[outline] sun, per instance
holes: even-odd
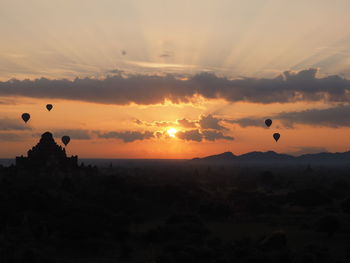
[[[167,130],[167,134],[168,133],[170,137],[175,138],[176,136],[174,135],[178,132],[177,131],[175,128],[171,128]]]

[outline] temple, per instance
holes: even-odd
[[[78,167],[78,156],[67,157],[65,149],[58,145],[55,141],[51,132],[46,132],[40,136],[41,138],[38,144],[28,151],[28,157],[21,156],[16,158],[16,166],[20,168],[48,168],[73,169]]]

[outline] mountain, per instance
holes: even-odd
[[[350,164],[350,151],[345,152],[341,153],[329,153],[325,152],[323,153],[309,154],[305,154],[297,157],[290,155],[277,153],[273,151],[261,152],[255,151],[244,154],[236,156],[231,152],[226,152],[219,154],[205,157],[201,158],[195,158],[190,161],[197,162],[209,162],[216,163],[214,162],[237,163],[277,163],[275,162],[284,163],[292,163],[296,162],[303,163],[321,163],[328,162],[345,163]]]
[[[273,151],[261,152],[257,152],[256,151],[248,153],[238,156],[237,159],[243,161],[266,161],[285,160],[293,160],[295,157],[285,154],[279,154]]]
[[[305,154],[298,157],[296,157],[300,160],[309,161],[350,161],[350,151],[345,152],[339,153],[340,152],[335,153],[331,153],[325,152],[313,154]]]
[[[216,155],[209,156],[202,158],[195,158],[191,160],[198,161],[210,161],[208,162],[217,161],[231,161],[236,159],[236,156],[231,152],[226,152]]]

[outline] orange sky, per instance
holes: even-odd
[[[324,151],[345,151],[350,149],[349,131],[350,127],[350,18],[350,1],[228,0],[165,1],[161,0],[100,1],[88,0],[67,1],[63,0],[13,0],[0,2],[0,158],[10,158],[23,154],[36,143],[43,132],[52,131],[59,144],[61,135],[70,135],[72,139],[67,152],[85,158],[190,158],[230,151],[239,154],[254,150],[263,151],[269,150],[297,154]],[[30,113],[32,117],[25,126],[19,116],[24,112]],[[273,118],[273,125],[268,129],[263,125],[266,117]],[[277,144],[271,136],[276,131],[282,135]],[[178,129],[174,139],[166,131],[172,128]],[[50,113],[45,108],[46,103],[52,103],[54,107]]]
[[[12,141],[1,141],[0,158],[11,158],[18,155],[26,154],[27,150],[37,142],[43,132],[52,131],[58,143],[62,145],[60,138],[64,133],[73,137],[67,148],[67,152],[73,155],[77,154],[82,158],[187,158],[200,157],[225,151],[231,151],[236,154],[240,154],[250,151],[265,151],[270,150],[281,152],[297,153],[301,151],[310,152],[323,150],[334,151],[347,151],[350,141],[348,136],[350,128],[338,128],[316,127],[309,125],[297,125],[292,128],[285,127],[276,119],[270,128],[265,127],[263,117],[261,121],[261,127],[242,127],[237,124],[228,123],[223,119],[233,119],[248,116],[267,116],[278,112],[281,108],[285,111],[300,110],[311,106],[305,103],[296,103],[263,105],[250,103],[228,103],[221,100],[210,101],[202,100],[196,104],[184,104],[176,105],[169,103],[162,105],[138,106],[139,105],[125,106],[108,105],[62,100],[34,99],[22,98],[5,98],[9,100],[16,100],[15,104],[0,104],[1,113],[0,117],[17,120],[20,125],[23,121],[19,118],[23,112],[28,112],[32,115],[30,121],[22,126],[31,128],[29,130],[15,131],[1,131],[1,133],[14,133],[19,137]],[[201,116],[206,116],[213,113],[212,117],[222,119],[219,123],[228,129],[223,131],[224,135],[234,137],[234,140],[217,140],[213,141],[203,140],[199,142],[169,137],[166,131],[174,127],[178,132],[194,129],[181,127],[176,121],[185,118],[191,121],[198,121]],[[148,139],[125,142],[121,139],[107,139],[98,137],[97,132],[104,133],[112,131],[148,131],[165,133],[161,138],[154,137]],[[88,134],[89,138],[82,139],[73,132],[79,129]],[[271,136],[275,132],[281,133],[281,139],[276,143]],[[49,113],[45,107],[48,102],[55,106]],[[160,127],[156,126],[156,122],[169,122],[164,126]],[[143,124],[137,124],[134,120],[141,120]],[[320,108],[325,105],[315,103]]]

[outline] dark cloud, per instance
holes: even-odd
[[[350,127],[350,105],[340,105],[325,109],[310,109],[302,111],[284,112],[279,113],[272,116],[273,120],[280,120],[284,126],[288,128],[292,128],[296,124],[303,124],[322,127],[330,127],[334,128],[341,127]],[[257,127],[265,127],[264,120],[266,118],[248,117],[235,120],[225,120],[226,122],[235,123],[239,124],[242,127],[256,126]]]
[[[316,126],[323,126],[335,128],[340,127],[350,127],[350,105],[340,105],[340,106],[324,109],[311,109],[303,111],[295,112],[283,112],[276,115],[275,118],[280,119],[285,126],[291,127],[295,124],[304,124]]]
[[[143,132],[133,131],[126,131],[118,132],[110,131],[112,132],[100,133],[102,132],[97,132],[97,134],[99,138],[112,139],[119,139],[125,142],[132,142],[138,140],[144,140],[149,139],[154,137],[153,132],[147,131]]]
[[[308,69],[293,73],[288,71],[273,79],[257,78],[248,78],[230,79],[223,77],[219,77],[212,73],[203,73],[184,78],[178,78],[174,75],[157,76],[153,75],[134,75],[124,76],[120,74],[102,79],[89,78],[70,80],[63,79],[59,80],[51,80],[44,78],[33,80],[10,80],[6,82],[0,82],[0,96],[23,96],[35,98],[54,98],[85,101],[99,103],[125,105],[131,103],[141,104],[145,105],[163,103],[167,100],[177,103],[191,101],[196,94],[208,99],[221,98],[231,102],[242,101],[260,103],[282,103],[300,101],[327,101],[350,102],[350,81],[337,75],[320,78],[316,78],[317,69]]]
[[[198,131],[200,130],[191,130],[187,131],[178,131],[175,136],[183,140],[191,141],[195,141],[199,142],[202,141],[203,137],[203,135]]]
[[[221,119],[215,118],[210,114],[206,116],[203,115],[200,117],[199,124],[202,129],[206,129],[223,130],[227,130],[227,128],[219,124],[219,121],[220,123]]]
[[[202,133],[205,139],[209,141],[214,141],[219,139],[230,140],[234,140],[234,138],[230,136],[224,136],[222,132],[207,130],[203,130]]]
[[[137,119],[133,121],[135,122],[135,123],[139,125],[143,125],[143,122],[141,120]]]
[[[107,71],[107,73],[112,73],[113,75],[117,75],[122,76],[125,72],[122,70],[116,69],[111,70]]]
[[[17,119],[3,118],[1,119],[0,120],[0,130],[31,130],[30,126],[27,125],[22,122],[24,121]]]
[[[60,138],[63,136],[68,135],[71,139],[80,140],[87,140],[91,139],[90,131],[81,129],[66,129],[64,130],[55,130],[53,133],[55,138]]]
[[[178,131],[175,136],[183,140],[191,141],[195,141],[199,142],[203,140],[213,141],[221,139],[228,140],[234,140],[234,138],[230,136],[226,136],[221,132],[210,130],[204,130],[200,131],[197,129],[193,129],[195,130],[182,131]]]

